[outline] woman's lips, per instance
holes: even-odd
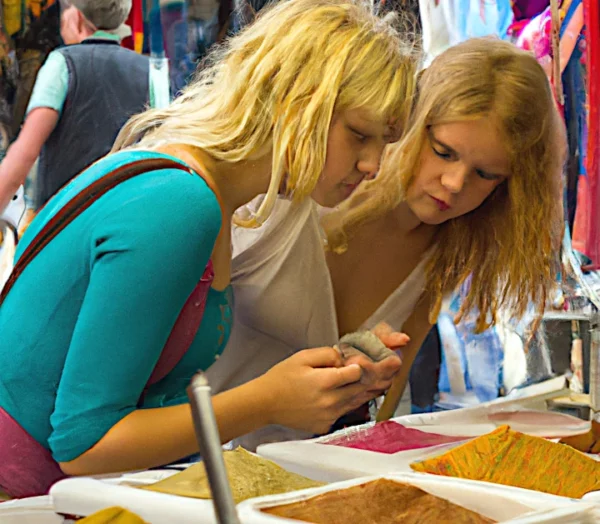
[[[441,212],[446,211],[450,209],[450,205],[448,204],[444,201],[431,196],[432,199],[437,205]]]
[[[347,198],[352,195],[352,194],[358,186],[358,184],[343,184],[342,188],[343,186],[344,197]]]
[[[343,183],[344,190],[346,191],[348,195],[352,194],[357,187],[361,184],[364,179],[364,177],[359,180],[353,183]]]

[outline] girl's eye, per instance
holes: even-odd
[[[358,141],[363,142],[368,138],[367,136],[354,129],[350,129],[352,133],[357,139]]]
[[[452,159],[452,155],[453,154],[442,151],[437,150],[436,148],[432,146],[432,149],[437,156],[445,160],[450,160]]]
[[[481,170],[477,169],[476,170],[476,174],[477,172],[478,176],[485,180],[491,181],[495,181],[499,179],[500,177],[499,175],[489,174]]]

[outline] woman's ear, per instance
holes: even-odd
[[[75,9],[76,15],[76,25],[78,34],[81,41],[89,36],[90,31],[94,32],[90,29],[90,24],[79,9]]]
[[[91,30],[90,25],[81,12],[75,6],[70,6],[61,13],[61,36],[66,45],[79,44],[86,38],[90,36]]]
[[[78,10],[72,6],[68,6],[63,9],[61,13],[61,36],[65,44],[69,45],[77,43],[77,16]]]

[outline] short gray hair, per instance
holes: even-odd
[[[91,24],[98,30],[106,30],[110,31],[119,28],[128,18],[132,5],[132,0],[61,0],[61,5],[63,9],[72,6],[78,9]]]

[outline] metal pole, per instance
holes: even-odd
[[[155,109],[161,109],[167,107],[170,102],[170,91],[169,68],[168,60],[165,55],[165,51],[161,18],[160,4],[158,0],[154,0],[152,6],[149,16],[150,32],[149,82],[149,96],[150,106]]]
[[[210,387],[206,378],[203,373],[198,373],[193,377],[190,385],[187,390],[191,405],[195,430],[201,455],[204,463],[211,490],[217,521],[221,524],[240,524],[228,479],[223,457],[220,437],[212,404]]]
[[[600,422],[600,315],[596,314],[591,319],[590,359],[590,399],[591,417],[592,421]]]

